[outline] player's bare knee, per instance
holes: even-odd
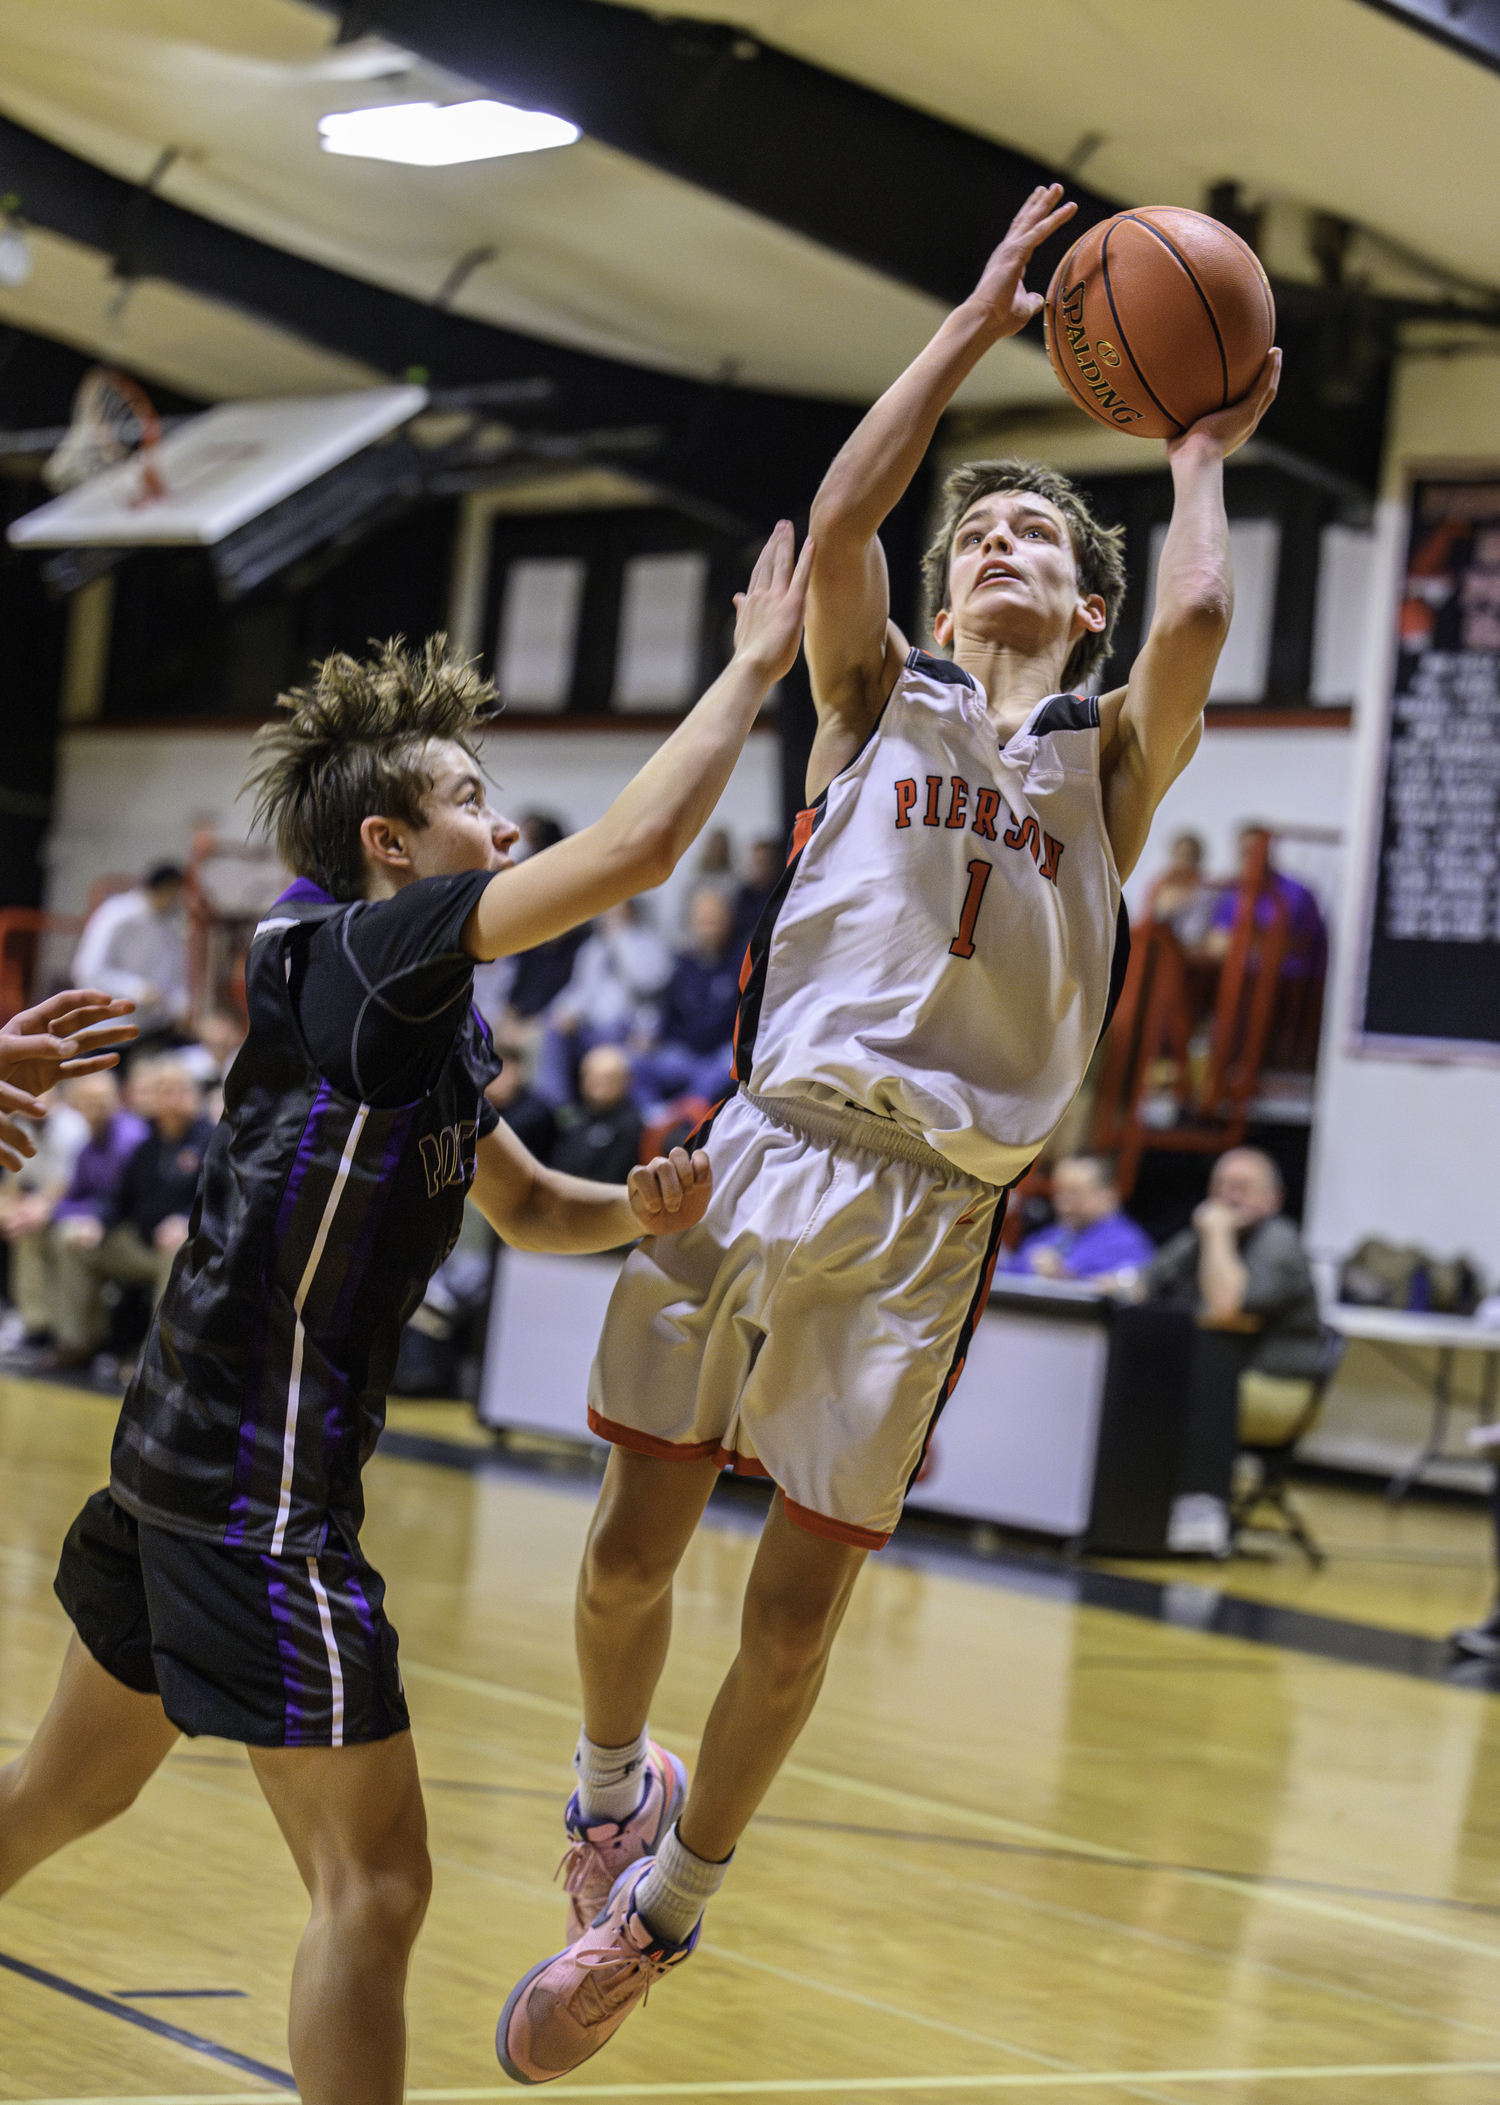
[[[743,1646],[753,1655],[761,1675],[789,1688],[805,1683],[810,1676],[823,1672],[839,1621],[836,1605],[779,1590],[768,1594],[747,1594],[742,1625]]]
[[[432,1865],[425,1843],[415,1838],[402,1838],[375,1855],[332,1861],[323,1867],[315,1889],[314,1902],[334,1917],[341,1935],[363,1939],[386,1947],[409,1948],[418,1934],[430,1900],[432,1885]]]
[[[588,1542],[580,1579],[580,1595],[583,1606],[592,1613],[625,1607],[646,1607],[658,1600],[670,1589],[677,1562],[662,1546],[625,1524],[598,1528]]]
[[[76,1837],[91,1833],[129,1810],[140,1793],[141,1778],[122,1778],[113,1764],[96,1770],[49,1772],[29,1751],[0,1771],[0,1823],[38,1821]]]

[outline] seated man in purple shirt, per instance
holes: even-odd
[[[1327,969],[1327,931],[1315,896],[1307,887],[1274,868],[1268,861],[1266,878],[1285,903],[1287,914],[1285,945],[1280,970],[1281,979],[1320,979]],[[1238,909],[1238,888],[1232,885],[1223,892],[1215,908],[1203,946],[1206,955],[1220,959],[1227,952]],[[1254,847],[1268,829],[1249,823],[1239,830],[1242,876]],[[1271,902],[1263,896],[1257,903],[1256,925],[1263,932],[1271,920]]]
[[[1143,1229],[1122,1212],[1112,1164],[1106,1157],[1082,1154],[1061,1158],[1054,1168],[1051,1195],[1055,1218],[1051,1225],[1026,1239],[1004,1262],[1003,1269],[1009,1273],[1086,1281],[1105,1289],[1128,1282],[1155,1256],[1154,1246]]]
[[[86,1119],[90,1133],[75,1161],[70,1184],[54,1210],[53,1223],[84,1217],[103,1221],[112,1209],[127,1163],[149,1131],[146,1121],[124,1106],[114,1075],[105,1071],[67,1085],[67,1101]]]

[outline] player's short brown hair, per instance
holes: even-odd
[[[427,823],[422,801],[434,785],[422,748],[432,739],[454,741],[479,762],[473,736],[478,723],[494,704],[494,689],[468,665],[449,654],[446,636],[437,633],[419,650],[407,651],[400,636],[372,646],[375,656],[363,661],[335,652],[316,666],[313,681],[277,697],[284,715],[257,734],[245,790],[255,795],[254,822],[271,834],[286,866],[341,900],[361,897],[367,873],[359,828],[373,814],[419,828]]]
[[[1037,495],[1053,504],[1066,521],[1081,593],[1101,596],[1106,606],[1106,624],[1099,634],[1087,633],[1073,647],[1063,670],[1065,688],[1082,688],[1109,653],[1115,624],[1125,592],[1124,529],[1103,527],[1092,515],[1081,494],[1064,475],[1043,465],[1011,459],[966,462],[951,472],[943,484],[940,526],[923,558],[922,573],[929,624],[949,605],[952,541],[958,525],[975,503],[988,496],[1016,491]]]

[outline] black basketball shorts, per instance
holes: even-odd
[[[137,1692],[159,1694],[168,1718],[187,1735],[210,1735],[257,1747],[336,1746],[378,1741],[410,1727],[397,1661],[398,1639],[384,1612],[384,1579],[355,1551],[329,1550],[317,1558],[261,1555],[139,1524],[103,1489],[88,1500],[66,1537],[54,1588],[85,1647],[108,1673]]]

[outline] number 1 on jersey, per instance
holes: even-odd
[[[975,954],[974,932],[986,886],[993,866],[986,860],[975,859],[967,864],[969,881],[960,917],[958,931],[950,945],[950,954],[960,958],[970,958]]]

